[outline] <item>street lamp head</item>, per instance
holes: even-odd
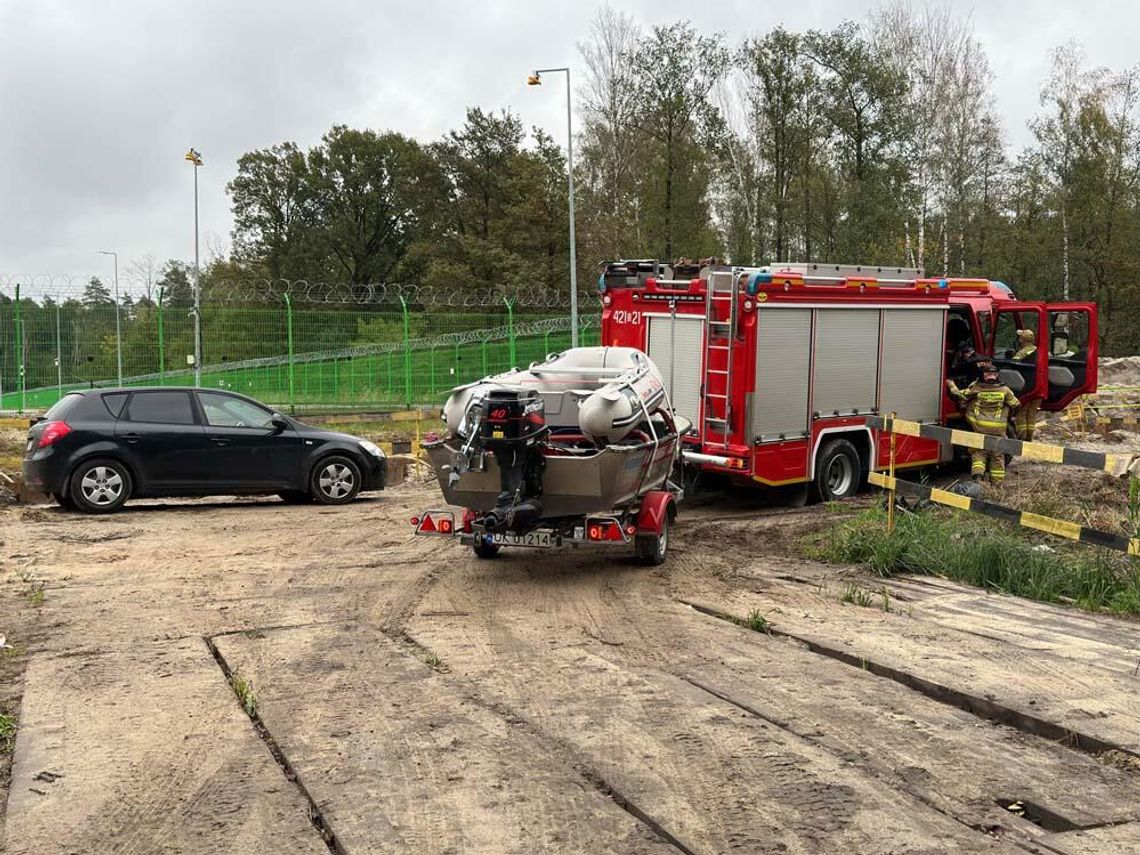
[[[115,256],[117,253],[113,251],[98,250],[97,253],[100,254]]]
[[[536,72],[528,76],[527,85],[532,86],[541,85],[541,78],[540,73]]]

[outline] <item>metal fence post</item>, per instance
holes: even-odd
[[[434,397],[436,385],[435,364],[435,360],[436,346],[432,345],[429,349],[429,397]]]
[[[460,368],[460,344],[456,343],[454,346],[454,359],[453,363],[454,367],[454,380],[453,385],[460,385],[462,382]]]
[[[163,303],[164,295],[164,287],[158,288],[158,297],[156,305],[157,338],[158,350],[158,363],[159,385],[165,385],[165,346],[164,313]]]
[[[485,337],[481,343],[482,371],[484,377],[488,376],[487,355],[487,349],[488,343]]]
[[[412,398],[411,379],[412,375],[411,364],[410,337],[410,319],[407,302],[405,295],[400,295],[400,301],[402,309],[403,321],[404,372],[405,376],[405,403],[409,409],[412,404]]]
[[[20,398],[20,414],[26,410],[26,351],[21,311],[20,283],[15,285],[15,339],[17,350],[17,366],[21,397]]]
[[[509,299],[503,296],[503,301],[506,306],[508,315],[509,363],[508,369],[516,367],[517,363],[516,344],[514,325],[514,315],[513,310],[514,298]]]
[[[887,492],[888,504],[887,527],[888,534],[892,534],[895,527],[895,514],[896,494],[895,490],[896,464],[897,435],[894,429],[894,423],[897,413],[891,412],[888,423],[890,433],[889,448],[889,471],[890,485]]]
[[[292,303],[290,295],[286,293],[284,297],[286,308],[287,346],[289,401],[291,415],[296,413],[295,394],[294,346],[293,329],[293,318]]]
[[[56,341],[56,349],[57,385],[60,400],[63,396],[62,365],[61,309],[59,301],[55,301]]]

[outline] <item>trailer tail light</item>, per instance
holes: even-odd
[[[46,424],[39,438],[37,445],[38,448],[47,448],[70,433],[73,429],[64,421],[51,421]]]
[[[619,541],[624,540],[623,529],[619,522],[614,519],[594,519],[587,521],[586,532],[588,541],[594,542]]]
[[[608,307],[612,304],[612,299],[609,295],[605,295],[602,300],[603,306]]]
[[[449,535],[454,533],[455,527],[454,514],[450,512],[434,511],[426,511],[418,517],[412,517],[411,523],[416,527],[416,534],[432,534]]]

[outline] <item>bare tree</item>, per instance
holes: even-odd
[[[1031,123],[1052,181],[1062,226],[1063,297],[1069,299],[1071,281],[1069,203],[1073,180],[1073,165],[1079,144],[1082,101],[1102,98],[1109,75],[1106,68],[1085,69],[1083,50],[1078,43],[1071,41],[1053,51],[1051,70],[1041,92],[1041,102],[1048,112]]]
[[[127,265],[125,270],[128,280],[139,285],[142,289],[143,294],[148,302],[153,302],[153,295],[156,281],[159,277],[161,266],[152,254],[147,253],[134,259]]]
[[[585,175],[588,188],[605,201],[605,223],[601,237],[606,253],[619,254],[629,237],[626,233],[629,223],[636,222],[636,180],[638,144],[635,122],[638,105],[634,86],[635,72],[632,60],[641,32],[633,18],[605,4],[597,13],[591,25],[589,41],[577,44],[585,65],[584,81],[579,90],[578,101],[582,132],[583,161],[594,173]]]

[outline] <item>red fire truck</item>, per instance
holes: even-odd
[[[961,420],[958,403],[945,391],[961,343],[968,342],[998,365],[1002,379],[1024,402],[1039,401],[1041,410],[1058,411],[1097,386],[1097,317],[1095,304],[1021,302],[1004,283],[981,279],[928,278],[915,269],[789,263],[762,267],[711,266],[687,269],[641,260],[606,263],[600,280],[603,344],[641,347],[661,369],[676,411],[693,422],[683,455],[687,464],[729,476],[734,482],[770,486],[810,484],[824,500],[853,495],[871,469],[887,468],[890,436],[866,426],[867,415],[896,413],[899,419],[953,425]],[[947,461],[953,451],[925,438],[898,436],[897,467],[919,467]],[[1015,361],[1016,330],[1032,329],[1038,345],[1035,356]]]

